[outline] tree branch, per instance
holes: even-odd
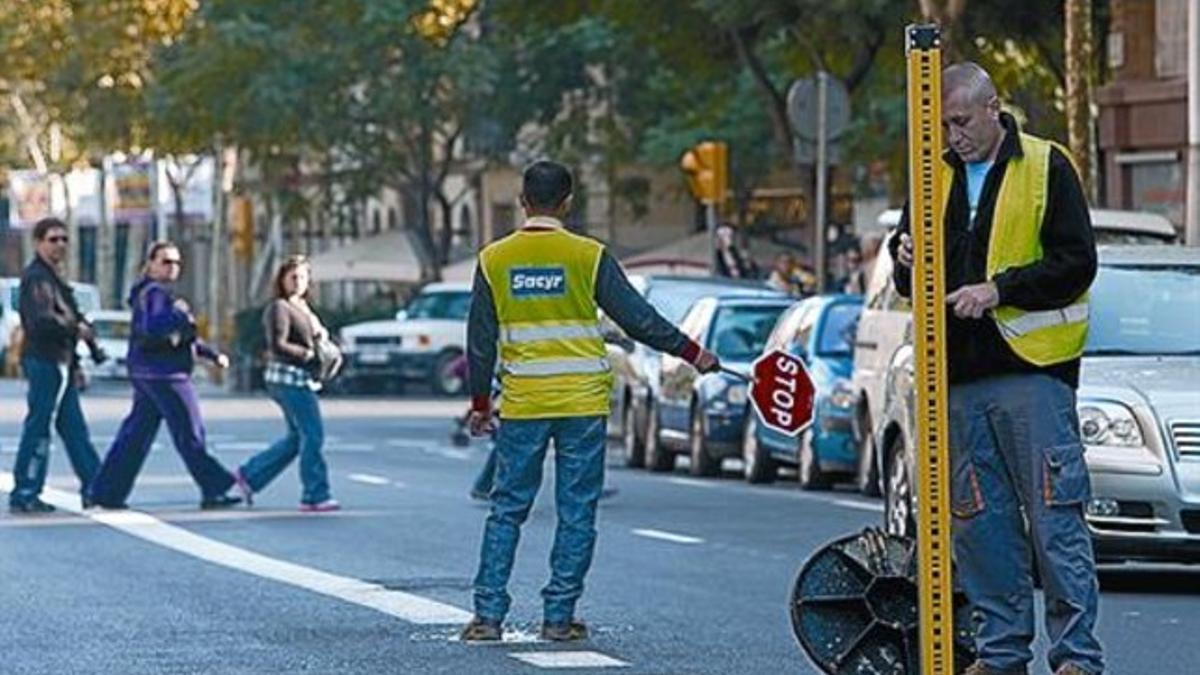
[[[793,142],[790,124],[787,117],[786,97],[775,86],[761,61],[747,43],[739,30],[735,29],[729,31],[740,59],[749,70],[763,95],[772,123],[775,139],[790,157],[793,147]]]

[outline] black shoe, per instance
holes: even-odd
[[[607,499],[612,497],[619,493],[619,489],[614,486],[604,486],[601,491],[600,499]]]
[[[35,497],[29,501],[15,502],[10,502],[9,509],[11,513],[18,514],[38,514],[51,513],[56,511],[56,507],[41,500],[40,498]]]
[[[546,640],[560,642],[569,642],[582,641],[588,639],[589,633],[587,626],[579,621],[574,620],[564,623],[543,623],[541,631],[541,637]]]
[[[203,499],[200,505],[201,510],[210,510],[228,508],[241,503],[242,498],[226,494],[220,495]]]

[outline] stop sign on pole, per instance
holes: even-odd
[[[762,423],[769,428],[793,437],[805,429],[812,422],[815,388],[802,360],[781,350],[774,350],[758,358],[753,365],[753,380],[750,397]]]

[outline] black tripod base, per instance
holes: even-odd
[[[825,673],[840,675],[918,675],[920,657],[918,616],[917,553],[914,540],[886,534],[876,528],[829,543],[806,561],[798,574],[792,590],[790,614],[794,633],[809,659]],[[954,670],[958,674],[975,659],[970,613],[964,596],[957,591],[954,596]]]

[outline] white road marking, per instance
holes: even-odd
[[[371,452],[375,449],[375,445],[370,443],[326,443],[323,449],[327,452]]]
[[[542,668],[595,668],[628,667],[629,663],[592,651],[549,651],[545,652],[515,652],[508,654],[513,658],[534,666]]]
[[[267,449],[271,443],[270,441],[236,441],[232,442],[214,443],[214,448],[219,451],[255,451]]]
[[[648,538],[683,544],[698,544],[705,543],[703,539],[695,537],[652,529],[633,529],[632,534]]]
[[[386,477],[370,474],[352,473],[347,476],[349,480],[370,485],[387,485],[391,482]]]
[[[867,502],[862,502],[844,499],[833,499],[829,503],[848,508],[879,513],[883,513],[885,509],[882,504]]]
[[[707,488],[711,489],[717,487],[716,483],[709,481],[703,481],[690,478],[677,477],[667,478],[667,482],[686,486]]]
[[[202,560],[264,578],[302,588],[375,610],[411,623],[436,625],[464,623],[472,617],[471,613],[457,607],[412,594],[388,589],[380,585],[334,574],[273,558],[208,538],[162,521],[146,513],[133,510],[121,511],[90,510],[85,512],[79,509],[77,496],[52,488],[43,491],[43,499],[63,510],[81,515],[135,537]],[[10,492],[12,488],[11,474],[0,474],[0,491]]]

